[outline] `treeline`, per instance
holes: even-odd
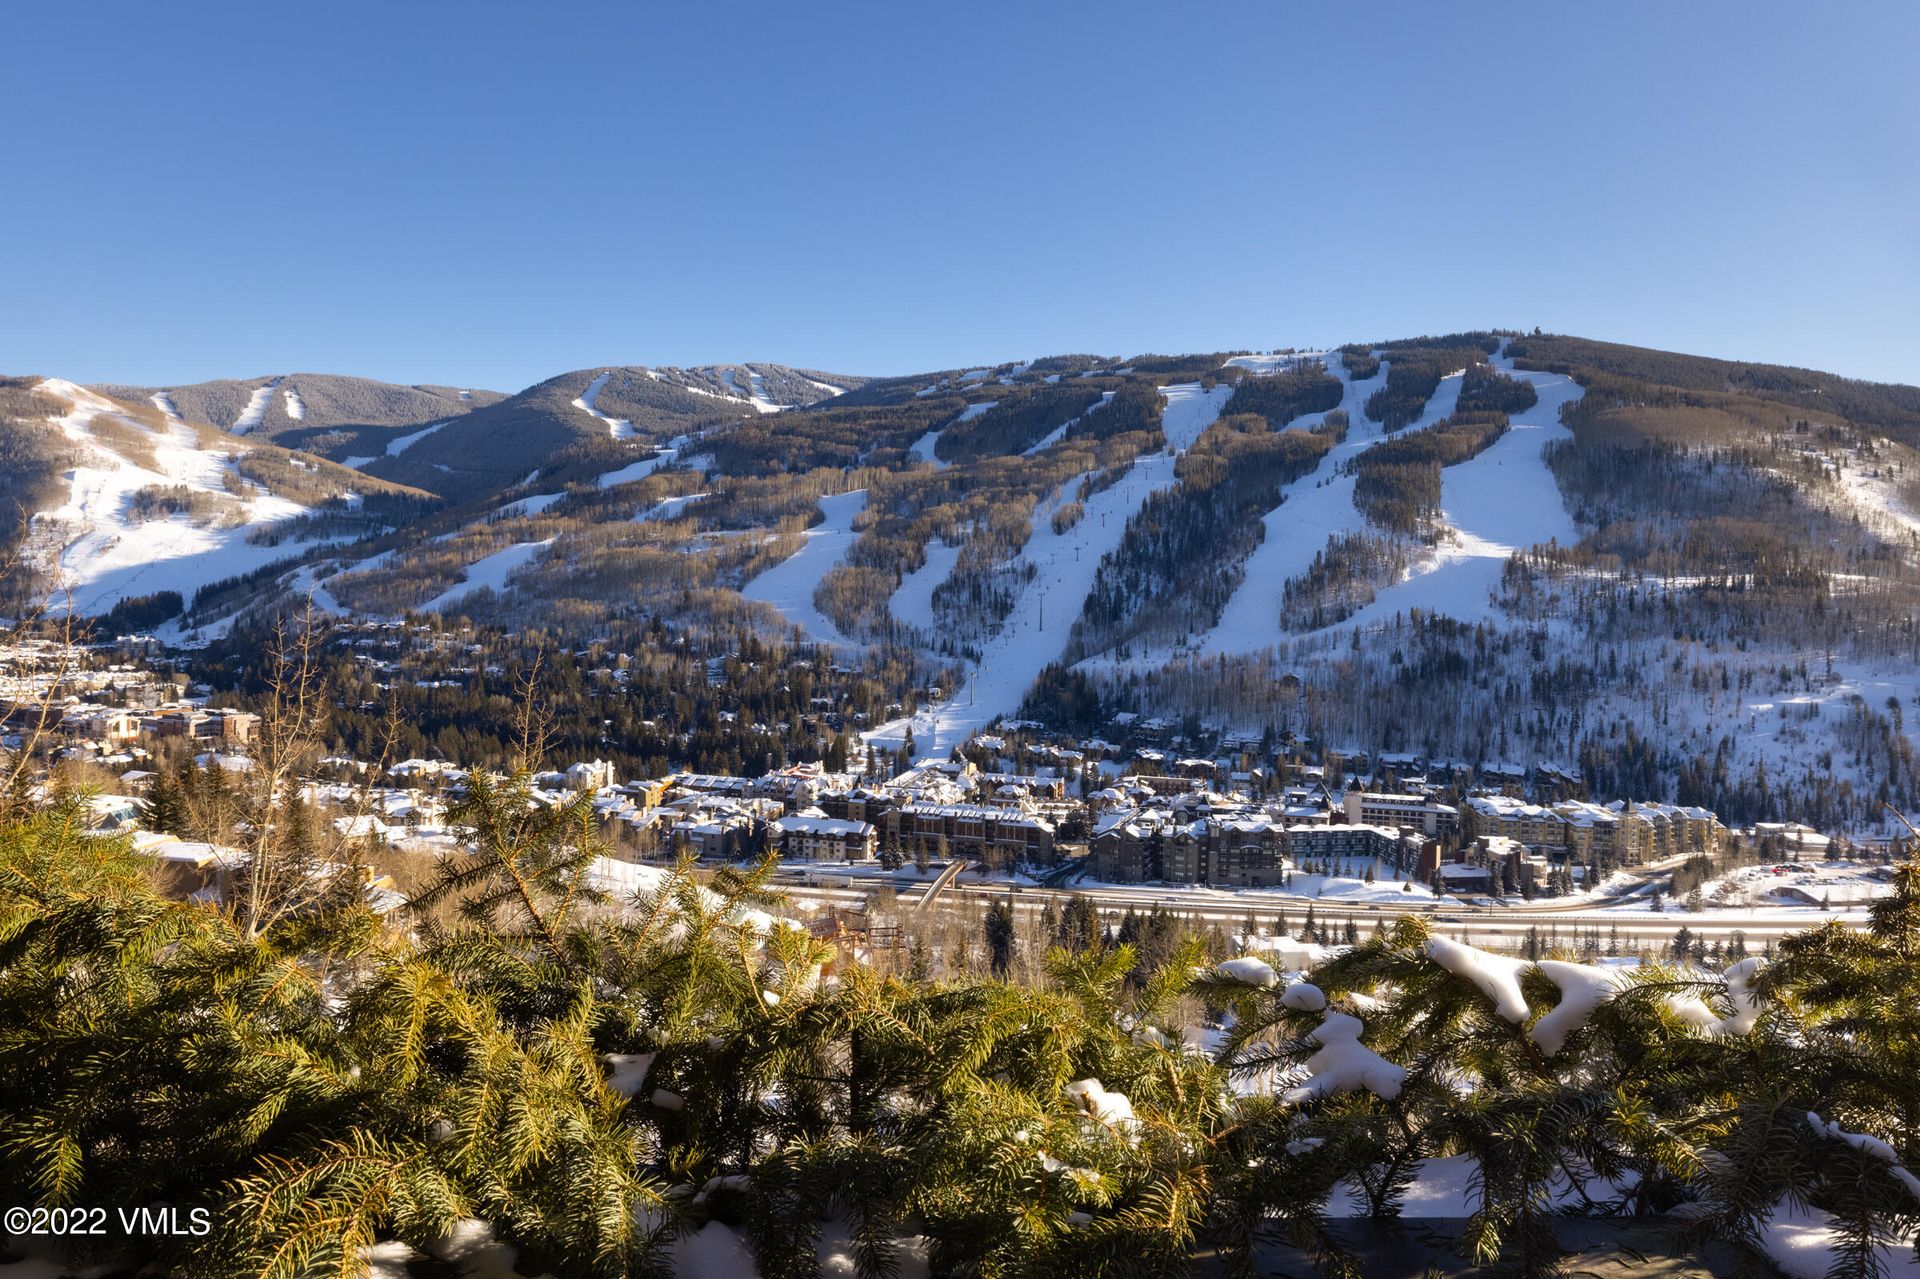
[[[1245,561],[1265,534],[1262,517],[1280,503],[1282,487],[1311,472],[1346,433],[1346,418],[1337,412],[1312,430],[1274,430],[1259,413],[1224,415],[1204,431],[1176,465],[1177,485],[1152,495],[1129,519],[1120,543],[1097,567],[1082,615],[1075,624],[1068,652],[1077,656],[1103,652],[1137,638],[1167,639],[1210,629],[1243,579]],[[1286,403],[1325,403],[1321,381],[1339,389],[1335,379],[1307,374],[1295,380],[1296,392],[1266,401],[1278,413]]]
[[[884,407],[841,404],[849,395],[806,408],[756,416],[703,440],[702,449],[712,455],[717,470],[732,475],[770,475],[799,470],[903,465],[912,443],[923,435],[953,420],[967,405],[960,395],[942,395],[908,399]]]
[[[1143,354],[1130,358],[1123,366],[1135,374],[1163,382],[1176,382],[1204,380],[1218,376],[1228,360],[1245,351],[1226,351],[1221,352],[1180,355]]]
[[[1908,444],[1920,444],[1920,387],[1865,381],[1802,368],[1716,359],[1572,337],[1536,334],[1512,339],[1507,353],[1524,367],[1578,375],[1584,384],[1593,373],[1695,392],[1723,394],[1732,391],[1790,406],[1801,415],[1842,418],[1889,431]]]
[[[96,632],[109,636],[120,636],[150,631],[178,616],[184,610],[184,600],[179,592],[168,590],[137,596],[127,596],[117,600],[107,613],[96,620]]]
[[[934,676],[925,666],[900,650],[873,650],[855,668],[822,659],[827,651],[768,642],[751,625],[693,634],[657,616],[608,624],[610,639],[576,651],[553,632],[512,633],[482,627],[449,644],[435,644],[416,631],[388,632],[372,646],[357,644],[363,633],[350,627],[323,635],[320,677],[323,700],[333,708],[324,730],[328,753],[366,760],[437,757],[464,767],[507,767],[517,751],[528,683],[537,682],[541,723],[549,753],[560,765],[597,758],[610,760],[623,778],[660,777],[678,768],[755,776],[791,763],[823,760],[855,732],[915,706],[914,691]],[[234,706],[265,711],[270,698],[271,644],[259,631],[244,629],[189,659],[192,676],[229,692]]]
[[[1440,508],[1443,468],[1465,462],[1491,446],[1508,428],[1508,418],[1501,412],[1460,412],[1420,431],[1384,440],[1354,457],[1349,467],[1355,475],[1354,504],[1376,526],[1405,535],[1427,535]]]
[[[63,401],[37,390],[38,377],[0,377],[0,552],[8,553],[5,560],[6,581],[0,581],[0,594],[9,606],[27,602],[38,586],[14,559],[35,513],[60,506],[63,486],[60,473],[69,465],[63,437],[45,421],[66,411]]]

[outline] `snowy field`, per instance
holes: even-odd
[[[739,593],[746,599],[774,605],[791,625],[800,627],[815,641],[848,646],[852,644],[816,606],[813,594],[824,576],[841,562],[859,536],[852,529],[852,522],[866,503],[865,488],[820,499],[823,522],[805,532],[806,544],[788,559],[750,580]]]

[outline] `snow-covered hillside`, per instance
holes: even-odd
[[[232,463],[243,445],[217,436],[204,441],[195,429],[170,416],[158,431],[122,411],[114,402],[65,380],[49,379],[38,388],[68,404],[68,411],[54,421],[77,459],[66,473],[67,496],[58,507],[35,514],[28,548],[52,569],[52,584],[70,597],[77,612],[97,613],[126,597],[172,589],[189,598],[199,587],[289,556],[304,544],[253,544],[248,535],[308,510],[239,476]],[[166,490],[166,503],[200,509],[142,516],[140,495],[146,490]]]
[[[869,734],[870,740],[897,744],[911,729],[918,750],[938,757],[996,718],[1013,715],[1041,669],[1061,657],[1091,586],[1092,567],[1119,545],[1129,518],[1150,495],[1172,485],[1177,459],[1219,415],[1233,389],[1224,384],[1203,390],[1197,382],[1166,386],[1163,428],[1171,444],[1167,450],[1136,460],[1118,482],[1086,499],[1082,516],[1064,531],[1055,531],[1052,513],[1066,504],[1078,481],[1065,486],[1034,513],[1032,533],[1015,564],[1033,573],[997,632],[983,643],[980,657],[951,696],[911,717],[891,722]],[[938,581],[895,595],[898,619],[931,631],[931,594]],[[928,565],[938,563],[930,549]]]
[[[849,641],[817,607],[813,597],[823,577],[842,560],[858,536],[852,530],[853,521],[867,501],[865,489],[821,498],[819,505],[825,518],[822,523],[804,532],[806,541],[800,550],[781,563],[751,579],[741,590],[743,598],[772,605],[791,623],[818,641],[846,645]]]

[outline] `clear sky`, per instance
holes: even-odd
[[[856,373],[902,373],[1076,350],[1112,354],[1334,343],[1488,326],[1544,329],[1920,383],[1920,7],[1911,3],[1301,4],[751,4],[95,3],[11,6],[0,108],[7,177],[0,185],[0,371],[144,384],[310,370],[511,389],[592,364],[770,360]]]

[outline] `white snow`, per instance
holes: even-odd
[[[654,1053],[634,1054],[604,1054],[603,1059],[610,1068],[608,1083],[611,1090],[621,1096],[631,1098],[639,1092],[658,1054]]]
[[[989,400],[970,404],[948,425],[957,425],[971,421],[978,418],[997,406],[998,400]]]
[[[275,378],[251,391],[249,402],[229,429],[233,435],[243,435],[258,427],[263,420],[274,392],[281,384],[282,378]]]
[[[304,419],[304,404],[296,390],[290,387],[285,389],[283,393],[286,412],[289,418],[297,421]]]
[[[846,393],[844,388],[816,381],[812,379],[802,378],[810,385],[823,392],[830,398],[836,397]]]
[[[790,623],[803,629],[816,641],[846,646],[852,644],[816,606],[813,595],[824,575],[840,563],[858,537],[851,525],[866,502],[865,488],[820,499],[823,522],[805,532],[806,543],[794,555],[750,580],[740,592],[744,598],[774,605]]]
[[[1544,1053],[1552,1056],[1560,1051],[1569,1035],[1583,1025],[1597,1008],[1631,980],[1625,970],[1550,959],[1540,961],[1534,966],[1553,981],[1562,994],[1559,1003],[1531,1027],[1531,1037]]]
[[[1497,1014],[1510,1022],[1519,1023],[1527,1020],[1529,1009],[1519,984],[1520,975],[1528,966],[1526,961],[1494,954],[1450,939],[1437,937],[1429,940],[1426,947],[1429,957],[1449,971],[1470,981],[1495,1003]]]
[[[1124,1094],[1107,1090],[1098,1078],[1089,1078],[1068,1084],[1064,1089],[1066,1096],[1088,1114],[1093,1120],[1122,1135],[1128,1135],[1138,1130],[1139,1124],[1129,1097]]]
[[[1835,1264],[1839,1233],[1830,1216],[1816,1208],[1782,1204],[1760,1227],[1760,1244],[1774,1264],[1791,1279],[1827,1279]],[[1916,1258],[1914,1243],[1911,1239],[1896,1244],[1882,1243],[1875,1250],[1883,1279],[1920,1279],[1920,1258]]]
[[[600,412],[595,406],[597,397],[611,376],[611,371],[605,371],[596,376],[579,397],[572,401],[572,405],[607,425],[612,439],[630,438],[635,434],[630,420],[614,418]]]
[[[688,505],[711,495],[703,492],[663,499],[647,509],[636,513],[634,517],[636,522],[670,521],[679,518]]]
[[[930,630],[934,629],[933,596],[938,587],[947,580],[958,560],[962,548],[936,540],[927,545],[924,564],[905,576],[889,601],[889,613],[900,622]]]
[[[173,400],[169,393],[163,391],[153,393],[150,397],[151,401],[171,426],[182,429],[185,425]]]
[[[1365,1090],[1386,1101],[1397,1097],[1406,1079],[1406,1071],[1358,1042],[1364,1028],[1360,1018],[1332,1011],[1308,1037],[1322,1048],[1306,1061],[1307,1082],[1286,1091],[1282,1100],[1296,1105],[1344,1092]]]
[[[936,456],[935,450],[941,431],[939,427],[927,432],[914,442],[909,451],[911,457],[932,464],[937,470],[946,468],[949,464]]]
[[[1295,1011],[1308,1012],[1320,1012],[1326,1010],[1327,1002],[1324,992],[1318,987],[1306,981],[1296,981],[1287,986],[1280,999],[1282,1006]]]
[[[565,493],[554,493],[529,496],[506,503],[495,512],[496,517],[522,517],[538,514],[564,498]]]
[[[416,612],[441,611],[483,587],[498,591],[503,590],[510,574],[529,563],[555,539],[550,538],[539,541],[518,543],[491,554],[467,566],[466,580],[449,588],[417,608]]]
[[[1274,969],[1264,961],[1255,957],[1244,956],[1224,961],[1216,965],[1216,971],[1223,975],[1251,985],[1270,987],[1278,984],[1278,977]]]
[[[430,424],[418,431],[397,438],[389,442],[385,451],[388,457],[398,456],[423,439],[450,424],[451,419]]]
[[[1162,416],[1162,426],[1171,448],[1178,452],[1184,452],[1192,446],[1202,432],[1215,421],[1235,390],[1231,384],[1223,382],[1205,390],[1196,382],[1167,385],[1161,392],[1166,401]]]

